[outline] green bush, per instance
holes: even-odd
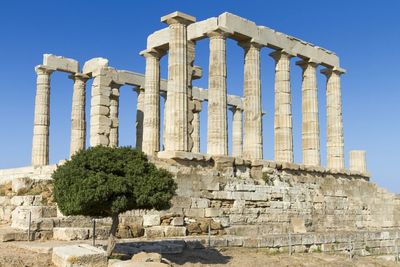
[[[114,238],[118,221],[119,214],[132,209],[163,209],[168,208],[177,186],[169,172],[163,169],[159,169],[147,159],[146,155],[135,149],[128,147],[113,148],[101,146],[97,146],[79,152],[72,156],[67,162],[56,169],[52,176],[54,180],[54,196],[59,208],[64,215],[81,215],[97,217],[112,217],[113,223],[110,234],[110,238]]]

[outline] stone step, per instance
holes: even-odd
[[[42,220],[44,218],[48,218],[57,217],[57,207],[55,206],[18,206],[13,210],[12,215],[12,221],[11,226],[15,228],[22,229],[26,229],[28,228],[29,220],[29,214],[31,214],[31,221],[33,222]]]
[[[0,229],[0,242],[17,241],[27,241],[28,237],[27,235],[27,231],[23,230],[16,229],[9,227],[3,227],[1,228]]]
[[[77,240],[85,240],[89,239],[93,237],[93,230],[92,228],[82,227],[54,227],[53,230],[53,239],[58,240],[68,241]],[[96,227],[96,231],[95,235],[97,240],[104,240],[108,238],[109,232],[110,227]]]

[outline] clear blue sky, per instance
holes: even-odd
[[[1,98],[0,111],[0,169],[30,165],[35,87],[35,77],[34,66],[42,63],[42,53],[50,53],[78,59],[81,63],[93,57],[104,57],[110,59],[110,66],[144,73],[144,59],[137,54],[145,48],[147,35],[166,26],[159,22],[161,16],[179,10],[194,16],[199,20],[215,16],[227,11],[249,19],[257,23],[299,38],[336,52],[340,57],[342,67],[349,71],[342,77],[342,87],[346,160],[348,165],[348,151],[354,149],[367,149],[368,168],[373,175],[372,181],[394,192],[400,193],[399,157],[400,115],[400,1],[349,1],[345,0],[327,1],[313,0],[303,1],[229,0],[175,1],[171,0],[123,1],[58,1],[43,0],[39,1],[5,1],[0,10],[0,81]],[[50,159],[53,164],[68,156],[69,146],[72,81],[68,79],[66,74],[55,73],[52,80],[51,101],[51,117]],[[271,50],[264,48],[262,52],[262,65],[263,109],[268,113],[264,118],[264,158],[273,159],[273,60],[267,55]],[[122,88],[120,116],[121,124],[120,144],[125,145],[135,145],[136,94],[126,86]],[[242,95],[243,75],[243,50],[230,40],[228,46],[228,93]],[[292,79],[295,157],[296,162],[301,162],[301,70],[292,62]],[[325,80],[322,74],[318,78],[320,106],[322,160],[325,164]],[[207,87],[208,52],[208,40],[198,42],[196,64],[203,67],[204,77],[194,83],[198,86]],[[202,112],[202,150],[206,147],[205,133],[207,116]],[[166,78],[166,57],[162,61],[162,76]]]

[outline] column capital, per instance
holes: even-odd
[[[316,67],[322,62],[317,61],[313,59],[308,58],[304,58],[304,59],[298,61],[297,60],[295,64],[302,68],[303,69],[304,69],[308,66]]]
[[[174,12],[169,14],[162,17],[161,18],[161,22],[165,23],[169,25],[176,24],[181,24],[188,25],[192,23],[196,22],[196,18],[187,14],[177,11]]]
[[[228,107],[230,111],[234,112],[239,111],[239,112],[243,112],[243,108],[242,108],[238,106],[230,106]]]
[[[139,94],[140,93],[145,91],[145,89],[143,87],[139,86],[135,86],[131,89],[134,91]]]
[[[35,67],[35,71],[38,75],[41,74],[49,74],[49,75],[55,71],[57,70],[55,69],[45,65],[38,65],[36,66]]]
[[[270,56],[277,61],[283,56],[289,59],[295,56],[296,55],[293,55],[289,53],[285,50],[281,49],[282,50],[277,50],[270,53],[269,56]]]
[[[79,80],[85,82],[89,79],[90,79],[90,76],[87,75],[82,73],[74,73],[68,76],[68,78],[69,78],[75,81],[75,80]]]
[[[253,48],[257,48],[255,49],[260,50],[263,46],[263,45],[253,41],[254,40],[250,39],[245,41],[240,41],[238,42],[238,46],[239,46],[246,50],[246,49]]]
[[[330,67],[323,69],[319,72],[321,73],[328,77],[333,73],[334,73],[340,76],[341,75],[345,73],[346,72],[345,69],[343,69],[339,67]]]
[[[228,29],[224,27],[219,26],[217,29],[207,32],[206,34],[210,39],[217,38],[221,38],[225,39],[230,35],[234,33]]]
[[[159,49],[153,49],[155,48],[150,49],[145,49],[138,54],[146,58],[151,57],[153,57],[159,59],[165,55],[166,53],[166,52]]]

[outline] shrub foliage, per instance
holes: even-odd
[[[97,146],[78,152],[64,164],[58,167],[52,176],[54,180],[54,191],[55,199],[62,213],[66,215],[83,215],[97,217],[114,217],[123,212],[134,209],[163,209],[169,207],[169,202],[176,190],[176,185],[170,173],[163,169],[157,169],[155,165],[151,163],[143,153],[135,149],[128,147],[113,148],[101,146]]]

